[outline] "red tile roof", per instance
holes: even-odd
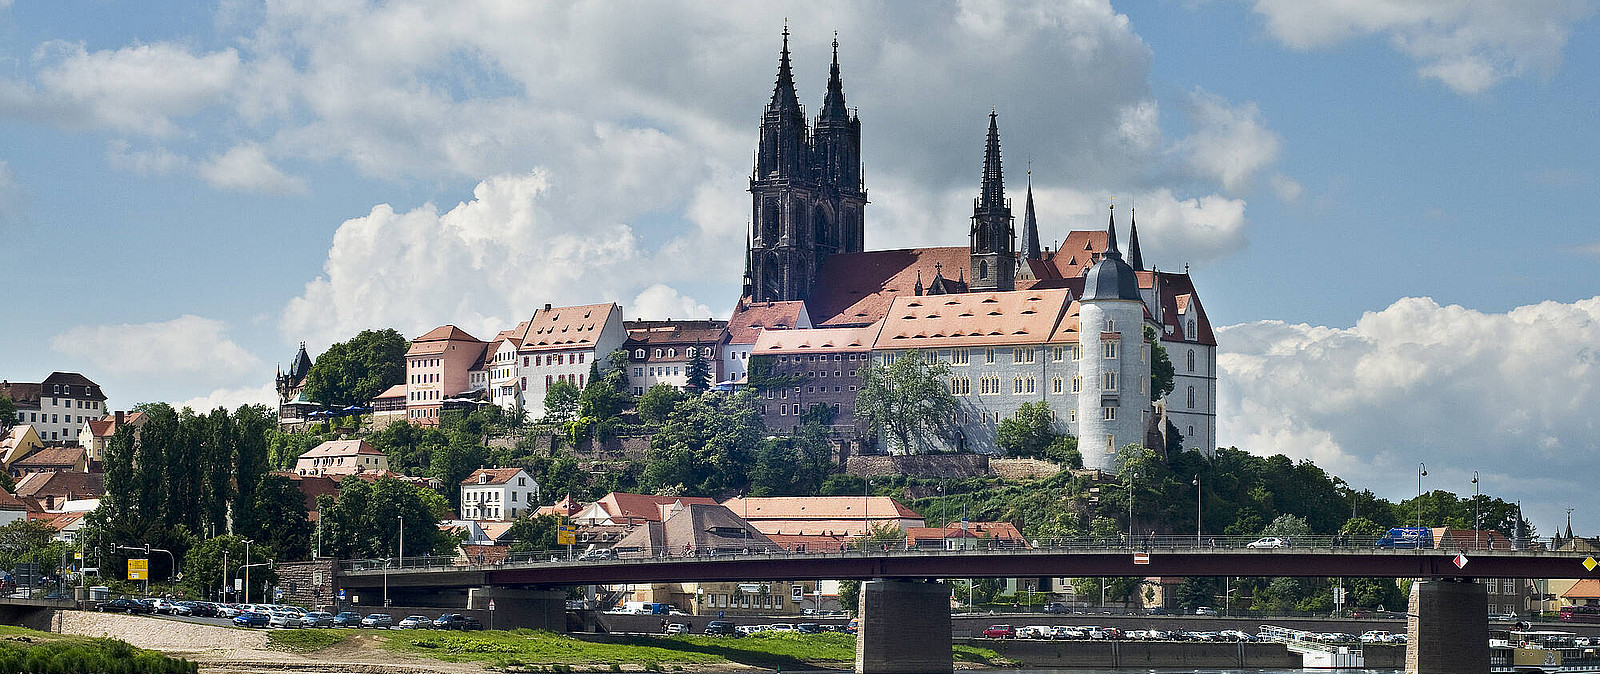
[[[70,467],[87,460],[86,450],[82,447],[72,446],[43,447],[42,448],[11,464],[13,468],[31,468]]]
[[[772,302],[750,302],[748,298],[741,298],[739,303],[728,322],[729,344],[753,344],[760,333],[764,330],[777,330],[810,327],[806,314],[805,303],[800,301]]]
[[[528,328],[521,342],[520,352],[530,352],[578,348],[593,348],[608,319],[618,308],[615,303],[550,308],[537,310],[529,322]]]
[[[937,348],[970,345],[1042,344],[1051,338],[1069,305],[1070,293],[1065,290],[1022,290],[1007,292],[978,292],[949,295],[899,297],[894,301],[874,345],[875,349]]]
[[[481,468],[474,471],[461,481],[461,485],[466,486],[482,484],[487,485],[498,485],[507,483],[518,474],[524,472],[519,468]],[[480,483],[480,476],[488,476],[488,480]]]
[[[680,502],[685,505],[700,504],[716,504],[716,500],[706,497],[680,497],[612,492],[601,498],[598,503],[613,519],[630,519],[659,522],[663,520],[663,506],[672,506]]]
[[[383,455],[383,452],[374,448],[363,440],[336,440],[334,441],[327,441],[301,455],[300,458],[314,458],[340,456],[367,455]]]
[[[893,498],[884,496],[872,496],[865,499],[858,496],[801,496],[797,497],[737,497],[723,502],[734,513],[752,521],[763,519],[861,519],[864,500],[868,519],[922,519],[921,515]]]
[[[71,471],[50,472],[32,473],[19,480],[16,486],[17,495],[26,498],[64,497],[70,499],[86,499],[99,498],[105,494],[104,473],[87,473]]]
[[[510,546],[490,545],[460,544],[461,556],[471,564],[501,564],[510,556]]]
[[[919,274],[925,288],[932,283],[937,272],[964,292],[971,251],[966,247],[938,247],[864,252],[830,255],[818,271],[816,284],[805,306],[815,326],[865,325],[876,322],[885,315],[895,297],[912,294]]]
[[[405,398],[407,394],[407,385],[403,383],[389,387],[373,399],[375,400],[390,399],[396,399]]]
[[[437,354],[446,351],[452,342],[464,342],[484,345],[485,343],[453,325],[445,325],[434,329],[413,340],[407,352],[408,356]]]
[[[1600,599],[1600,579],[1589,578],[1587,579],[1581,579],[1560,596],[1577,599]]]
[[[0,510],[21,511],[25,511],[36,510],[37,508],[31,506],[21,498],[8,492],[0,488]]]
[[[881,328],[881,323],[863,327],[837,328],[823,328],[763,331],[752,348],[752,355],[786,354],[827,352],[869,352]]]

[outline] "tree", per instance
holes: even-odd
[[[557,380],[550,385],[546,392],[544,401],[545,411],[544,420],[552,422],[564,422],[573,420],[576,416],[581,393],[575,384],[565,380]]]
[[[436,524],[449,512],[449,504],[438,493],[389,477],[383,477],[371,483],[361,479],[342,480],[337,497],[326,495],[319,498],[325,555],[343,558],[385,558],[399,555],[400,523],[403,517],[405,550],[407,557],[449,553],[457,543],[456,537],[441,531]]]
[[[1070,435],[1061,435],[1045,449],[1044,455],[1047,460],[1070,469],[1083,469],[1083,458],[1078,446],[1077,438]]]
[[[711,366],[704,353],[709,349],[698,345],[690,349],[691,353],[690,360],[686,368],[686,383],[685,388],[691,391],[702,392],[708,390],[711,384]]]
[[[510,548],[511,552],[525,552],[554,549],[557,544],[557,527],[560,523],[560,518],[552,515],[531,516],[523,515],[515,519],[507,534],[512,541]]]
[[[305,495],[288,476],[273,474],[263,475],[254,491],[255,502],[254,513],[258,527],[254,534],[259,545],[271,547],[280,561],[299,561],[311,558],[313,526],[308,517]]]
[[[1261,536],[1268,536],[1285,538],[1291,540],[1311,535],[1312,529],[1304,518],[1289,514],[1282,514],[1261,530]]]
[[[629,401],[629,397],[624,390],[616,387],[608,378],[597,378],[589,381],[579,397],[578,412],[581,417],[594,418],[597,422],[615,418],[620,414]]]
[[[245,549],[244,538],[236,535],[227,535],[210,538],[200,543],[190,550],[183,560],[183,576],[182,585],[193,596],[223,600],[222,588],[228,587],[231,594],[231,578],[237,577],[238,568],[245,563]],[[262,589],[276,580],[270,566],[252,568],[251,583],[262,587],[252,588],[252,596],[259,596]]]
[[[860,587],[860,581],[856,580],[845,580],[839,582],[839,601],[841,606],[847,611],[853,614],[859,610]]]
[[[943,362],[925,360],[920,351],[913,349],[900,354],[886,366],[870,362],[864,370],[863,383],[856,400],[856,417],[869,427],[886,435],[891,449],[908,454],[924,453],[932,448],[936,442],[949,440],[955,431],[954,420],[958,402],[945,386],[950,367]]]
[[[1058,436],[1053,427],[1053,413],[1045,402],[1037,401],[1022,404],[1014,416],[1002,420],[998,426],[997,443],[1011,456],[1034,458],[1044,457],[1048,447],[1054,443]]]
[[[653,384],[637,401],[637,410],[640,416],[646,423],[655,424],[660,424],[664,422],[677,404],[686,398],[685,394],[675,387],[662,383]]]
[[[405,355],[409,345],[402,335],[393,329],[386,328],[381,330],[363,330],[348,341],[333,344],[315,360],[306,378],[305,393],[311,400],[332,407],[369,404],[371,400],[388,388],[405,381]]]
[[[485,465],[488,453],[487,449],[465,434],[455,434],[447,444],[437,446],[433,451],[430,460],[430,464],[433,476],[439,480],[443,487],[451,509],[459,508],[460,491],[459,486],[474,470]]]
[[[679,491],[684,494],[717,496],[748,486],[752,452],[765,433],[752,390],[737,393],[708,393],[686,399],[675,408],[652,439],[653,453],[644,470],[643,484],[653,490]]]
[[[1152,356],[1151,363],[1151,375],[1150,398],[1152,402],[1159,401],[1175,389],[1175,369],[1154,329],[1146,324],[1143,329],[1143,335],[1145,342],[1151,345]]]
[[[0,436],[6,435],[17,422],[17,415],[14,401],[7,396],[0,396]]]

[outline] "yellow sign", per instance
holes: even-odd
[[[1598,562],[1591,556],[1585,559],[1582,563],[1586,569],[1592,572],[1598,566],[1600,566],[1600,562]]]
[[[127,559],[127,576],[129,580],[148,580],[148,559]]]
[[[576,527],[573,525],[558,525],[557,540],[557,545],[571,545],[575,544],[576,534]]]

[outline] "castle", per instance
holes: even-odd
[[[813,404],[831,405],[848,417],[861,366],[869,358],[883,364],[913,349],[951,366],[949,388],[958,398],[956,449],[994,452],[997,424],[1027,402],[1044,401],[1052,411],[1057,430],[1077,436],[1087,467],[1116,471],[1116,449],[1133,442],[1161,448],[1175,430],[1183,447],[1214,451],[1216,439],[1216,341],[1189,273],[1147,269],[1132,215],[1129,219],[1126,258],[1119,245],[1114,211],[1104,231],[1068,231],[1059,250],[1043,249],[1030,181],[1025,200],[1021,247],[1004,181],[997,113],[990,111],[981,179],[965,246],[864,251],[865,194],[861,168],[861,120],[846,108],[836,40],[822,109],[809,126],[795,89],[785,28],[775,89],[761,116],[756,156],[749,188],[752,200],[743,292],[730,321],[729,357],[733,360],[769,358],[775,370],[800,379],[800,385],[762,392],[763,415],[772,430],[789,430]],[[1155,346],[1163,347],[1176,371],[1172,392],[1162,397],[1149,394]]]

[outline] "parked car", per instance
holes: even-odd
[[[302,617],[302,621],[305,627],[333,627],[333,621],[334,617],[331,613],[323,611],[314,611],[306,614]]]
[[[794,625],[790,623],[775,623],[769,626],[769,630],[776,632],[793,632],[797,630]]]
[[[1488,616],[1488,621],[1505,622],[1516,622],[1520,617],[1514,613],[1501,613]]]
[[[402,629],[430,629],[433,625],[433,621],[425,616],[419,615],[410,615],[400,621],[398,626]]]
[[[432,629],[449,630],[456,630],[463,629],[466,616],[459,614],[446,613],[433,620],[432,625]]]
[[[709,622],[703,632],[705,635],[718,636],[739,636],[740,632],[736,631],[734,623],[728,621],[714,620]]]
[[[1050,626],[1036,625],[1034,626],[1026,626],[1016,630],[1016,637],[1030,639],[1049,639],[1053,630]]]
[[[153,610],[148,606],[140,602],[130,599],[124,598],[120,598],[96,604],[95,609],[101,612],[149,613]]]
[[[218,604],[215,610],[216,612],[214,617],[229,619],[237,617],[243,613],[238,607],[224,604]]]
[[[245,612],[234,618],[232,622],[235,626],[244,627],[259,627],[264,628],[269,626],[270,616],[264,613],[252,612]]]
[[[578,559],[582,561],[607,560],[614,560],[618,559],[618,555],[616,551],[610,548],[594,548],[583,553]]]
[[[1201,616],[1210,616],[1214,617],[1219,615],[1217,611],[1213,608],[1205,606],[1201,606],[1196,608],[1194,615]]]
[[[1043,608],[1043,612],[1050,614],[1064,614],[1071,613],[1071,609],[1066,604],[1058,602],[1052,602],[1047,604]]]
[[[361,628],[362,616],[358,612],[346,611],[333,616],[332,621],[332,627]]]
[[[472,616],[462,616],[461,626],[457,629],[464,631],[479,630],[483,630],[484,628],[483,624],[476,618]]]
[[[670,635],[677,634],[689,634],[689,625],[682,623],[669,623],[665,629],[665,633]]]
[[[1246,545],[1247,549],[1278,549],[1291,547],[1290,539],[1279,537],[1263,537]]]
[[[303,626],[303,622],[298,615],[282,610],[269,613],[269,627],[294,628],[298,628]]]
[[[1083,632],[1074,627],[1068,626],[1056,626],[1051,629],[1050,638],[1059,640],[1064,639],[1079,639],[1083,638]]]
[[[982,632],[984,638],[994,639],[1017,638],[1016,630],[1010,625],[1005,625],[991,625]]]
[[[394,624],[393,618],[389,614],[375,613],[369,615],[362,619],[361,623],[361,627],[366,628],[392,628]]]
[[[1389,643],[1393,635],[1389,632],[1380,630],[1371,630],[1360,635],[1359,640],[1363,644],[1380,643]]]

